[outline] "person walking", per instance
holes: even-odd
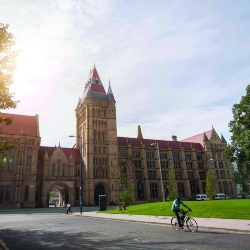
[[[189,207],[184,204],[184,202],[179,198],[181,197],[177,197],[173,202],[172,206],[172,210],[176,216],[179,224],[179,226],[182,230],[183,229],[183,225],[181,221],[179,213],[182,213],[183,215],[183,211],[184,210],[180,209],[181,204],[182,205],[187,208],[188,208],[189,211],[192,211]]]
[[[70,202],[68,202],[67,207],[67,215],[69,212],[72,213],[71,208]]]

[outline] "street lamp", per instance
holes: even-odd
[[[152,145],[156,145],[158,150],[157,149],[158,153],[158,161],[160,169],[160,173],[161,183],[162,190],[163,202],[165,202],[165,191],[163,182],[162,173],[161,163],[160,159],[159,144],[155,142],[155,143],[150,144]]]
[[[80,214],[82,214],[82,151],[81,153],[82,147],[82,137],[80,136],[75,136],[71,135],[68,137],[73,137],[80,138]]]

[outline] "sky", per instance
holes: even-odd
[[[210,130],[214,127],[219,136],[223,135],[229,143],[231,135],[227,124],[232,120],[232,108],[235,103],[239,103],[250,81],[250,7],[249,0],[232,1],[228,0],[106,0],[0,0],[0,22],[11,25],[8,30],[13,34],[17,49],[21,50],[18,60],[11,91],[15,93],[15,99],[20,101],[16,109],[2,111],[16,114],[33,115],[38,114],[41,140],[41,146],[53,146],[59,144],[63,147],[72,147],[75,142],[69,135],[76,135],[75,111],[79,98],[82,94],[90,71],[95,65],[106,91],[108,90],[109,79],[116,102],[117,120],[117,135],[124,137],[137,137],[138,125],[141,126],[143,137],[149,139],[172,140],[172,135],[176,135],[178,141]]]

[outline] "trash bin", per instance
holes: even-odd
[[[106,209],[106,195],[99,195],[99,211],[105,211]]]

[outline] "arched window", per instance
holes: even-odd
[[[13,169],[14,162],[14,158],[11,156],[9,160],[9,170],[12,171]]]
[[[61,165],[60,164],[60,160],[58,160],[57,165],[57,175],[60,176],[60,171]]]
[[[63,164],[62,167],[62,176],[65,176],[65,164]]]
[[[55,163],[53,163],[52,168],[52,176],[55,176]]]
[[[26,172],[30,172],[31,170],[31,163],[32,153],[32,149],[30,148],[28,148],[27,153],[26,169]]]

